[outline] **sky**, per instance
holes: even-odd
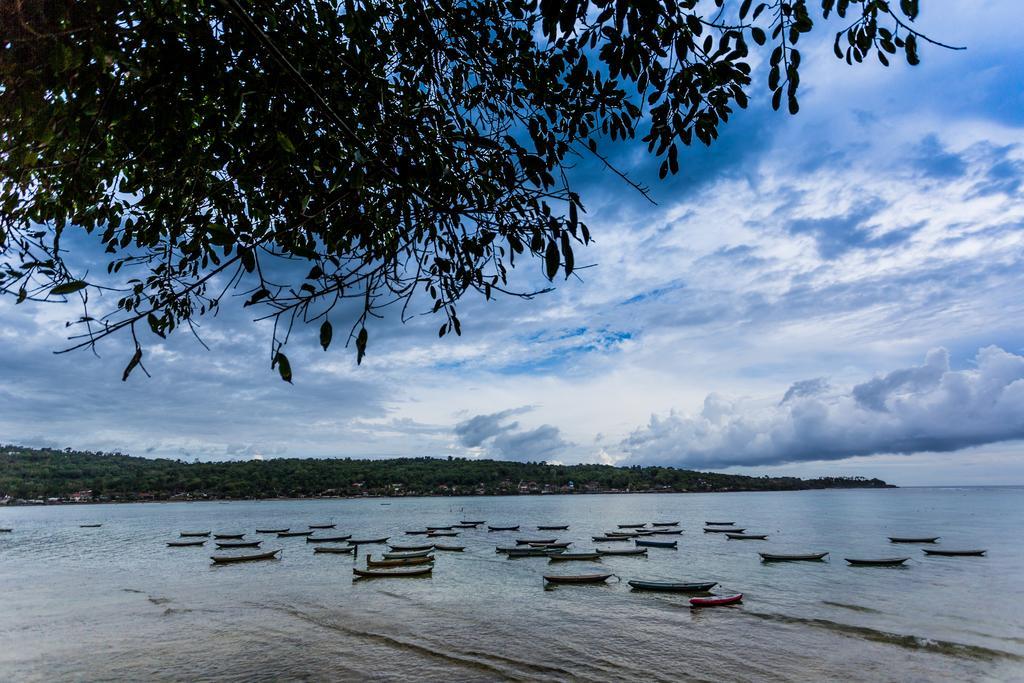
[[[801,111],[796,117],[770,110],[761,68],[750,107],[732,118],[713,147],[686,150],[679,176],[658,183],[657,164],[640,145],[614,147],[616,162],[651,187],[656,204],[648,203],[617,177],[585,164],[573,172],[596,243],[576,255],[580,276],[533,300],[466,301],[459,312],[464,334],[437,339],[437,319],[422,316],[405,325],[390,319],[372,324],[367,358],[357,367],[352,349],[320,350],[315,327],[297,333],[287,349],[296,377],[286,385],[269,366],[270,332],[238,304],[201,324],[208,351],[184,333],[146,343],[148,378],[138,371],[124,384],[120,373],[131,354],[129,339],[107,339],[97,351],[55,355],[65,345],[72,308],[0,300],[0,442],[126,452],[141,456],[210,460],[286,457],[450,456],[573,463],[652,464],[762,475],[879,477],[899,485],[1024,484],[1024,46],[1018,38],[1024,7],[1018,0],[940,1],[927,3],[917,24],[925,33],[968,50],[923,49],[921,66],[844,65],[833,57],[828,29],[802,46]],[[524,289],[541,282],[540,263],[514,273]]]

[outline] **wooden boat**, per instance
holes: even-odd
[[[225,542],[216,542],[216,546],[220,549],[243,548],[259,548],[263,541],[227,541]]]
[[[550,554],[564,552],[564,549],[550,549],[543,547],[519,547],[509,549],[505,552],[509,558],[530,557],[544,557]]]
[[[904,557],[902,558],[890,558],[868,559],[862,559],[844,558],[850,565],[857,566],[869,566],[890,567],[901,566],[910,558]]]
[[[79,527],[82,528],[97,528],[102,527],[102,524],[80,524]]]
[[[666,592],[706,592],[711,590],[718,582],[669,582],[657,581],[631,580],[627,582],[634,590],[642,590]]]
[[[822,553],[800,554],[786,554],[764,553],[759,553],[763,562],[778,561],[822,561],[829,553],[823,551]]]
[[[734,522],[710,521],[705,521],[705,525],[710,526],[733,526]]]
[[[218,534],[214,533],[212,537],[216,540],[234,540],[243,539],[245,534],[244,533]]]
[[[638,524],[619,524],[616,526],[620,529],[639,529],[645,527],[647,523],[640,523]]]
[[[671,522],[651,522],[651,526],[656,527],[671,527],[678,526],[680,522],[678,521]]]
[[[640,534],[637,532],[631,531],[627,532],[617,531],[609,531],[604,534],[609,537],[614,537],[631,538],[638,537]]]
[[[558,539],[552,538],[550,539],[516,539],[516,544],[519,545],[532,545],[530,544],[544,545],[556,543]]]
[[[382,538],[368,539],[349,539],[347,544],[354,546],[366,544],[382,544],[387,543],[388,537],[380,537]]]
[[[664,532],[658,530],[652,529],[639,529],[629,535],[634,536],[649,536]]]
[[[600,574],[566,575],[543,575],[544,580],[549,583],[568,584],[597,583],[603,583],[616,574],[608,573]]]
[[[223,564],[276,559],[281,550],[277,549],[268,552],[252,555],[218,556],[210,556],[214,564]]]
[[[461,552],[465,550],[465,546],[445,545],[441,545],[439,544],[434,546],[434,549],[438,551]]]
[[[367,567],[385,567],[408,566],[413,566],[433,563],[434,559],[432,556],[403,559],[389,559],[375,560],[367,556]]]
[[[13,528],[0,528],[0,533],[11,533],[13,532]]]
[[[465,520],[461,520],[461,523],[464,524],[476,526],[478,525],[485,524],[484,520],[477,521]]]
[[[519,524],[514,526],[501,526],[503,527],[495,526],[487,526],[489,532],[502,531],[518,531],[520,528]]]
[[[413,577],[431,575],[433,568],[432,564],[427,566],[397,571],[385,571],[369,569],[361,569],[357,567],[352,568],[356,578],[376,578],[399,577]]]
[[[891,543],[905,543],[909,544],[918,543],[935,543],[942,537],[888,537]]]
[[[474,529],[478,526],[475,524],[455,524],[450,528],[457,529]]]
[[[290,531],[286,532],[281,532],[276,535],[280,538],[291,537],[308,537],[312,535],[314,531]]]
[[[309,524],[308,527],[310,529],[331,529],[336,527],[336,524],[332,523],[327,523],[323,524]]]
[[[988,551],[983,549],[973,549],[963,550],[959,549],[955,550],[951,549],[922,549],[926,555],[941,556],[983,556]]]
[[[631,540],[630,537],[616,536],[593,536],[592,539],[595,542],[627,542]]]
[[[746,530],[742,528],[720,527],[710,528],[706,527],[702,530],[706,533],[728,533],[741,534]]]
[[[678,541],[659,541],[636,539],[634,540],[635,546],[646,547],[667,548],[676,549]]]
[[[538,530],[569,530],[569,525],[567,524],[565,525],[539,525],[535,528]]]
[[[191,540],[187,541],[173,541],[167,542],[167,547],[180,547],[201,546],[205,545],[206,540]]]
[[[336,546],[318,546],[313,549],[315,553],[338,554],[350,554],[354,552],[355,546],[338,547]]]
[[[727,538],[731,540],[763,540],[767,539],[767,534],[756,534],[734,533],[727,533]]]
[[[404,532],[407,535],[426,535],[430,533],[429,531],[425,530],[408,530]]]
[[[706,597],[695,597],[690,599],[691,607],[696,607],[694,608],[721,606],[736,604],[742,602],[743,597],[742,593],[727,595],[718,595]]]
[[[595,552],[577,552],[573,553],[563,552],[549,552],[549,562],[572,561],[591,561],[600,559],[599,553]]]
[[[648,534],[641,534],[644,535],[682,535],[682,529],[657,529],[649,531]]]
[[[436,547],[432,544],[412,545],[403,545],[389,544],[389,549],[394,552],[410,552],[430,550]]]
[[[209,530],[204,532],[180,532],[180,537],[209,537],[211,533]]]
[[[256,533],[274,534],[285,533],[289,531],[289,528],[278,528],[276,529],[256,529]]]
[[[562,548],[566,548],[573,542],[565,541],[566,542],[543,543],[530,543],[529,546],[532,547],[544,547],[550,549]]]
[[[427,550],[407,552],[391,552],[383,554],[384,559],[407,559],[425,557],[429,556],[433,549],[432,548]]]
[[[443,531],[448,531],[452,530],[453,526],[451,524],[447,526],[427,526],[426,528],[428,532]]]
[[[341,542],[346,541],[351,538],[351,533],[346,535],[342,535],[326,537],[308,536],[305,538],[307,543]]]
[[[425,535],[429,538],[444,537],[457,537],[459,534],[459,532],[451,531],[439,531],[437,532],[431,532]]]
[[[601,555],[616,556],[646,556],[648,552],[647,548],[637,548],[608,549],[597,548],[596,552]]]

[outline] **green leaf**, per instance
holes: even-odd
[[[333,329],[329,320],[325,320],[320,327],[320,344],[326,352],[331,343],[333,335]]]
[[[293,154],[296,152],[296,148],[288,136],[282,132],[278,131],[276,135],[278,144],[288,153]]]
[[[49,294],[53,296],[66,295],[84,289],[87,285],[87,283],[83,281],[79,280],[60,284],[51,289]]]
[[[276,365],[280,375],[281,379],[288,383],[292,383],[292,373],[289,360],[284,354],[279,351],[275,357],[273,365]]]

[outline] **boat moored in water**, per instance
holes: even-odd
[[[759,553],[761,560],[765,562],[784,561],[821,561],[829,554],[828,552],[805,554],[787,554],[765,553]]]
[[[314,531],[290,531],[286,532],[281,532],[276,535],[280,538],[297,537],[308,537],[312,535]]]
[[[277,555],[282,551],[279,548],[268,552],[252,555],[215,556],[210,556],[214,564],[223,564],[247,562],[264,560],[277,559]]]
[[[905,557],[901,558],[889,558],[867,559],[843,558],[852,566],[866,566],[889,567],[895,567],[903,565],[910,558]]]
[[[695,597],[690,599],[690,603],[691,607],[711,607],[737,604],[742,602],[743,597],[742,593],[727,595],[717,595],[705,597]]]
[[[196,531],[192,531],[186,532],[182,531],[184,532],[180,532],[180,537],[209,537],[211,533],[210,531],[200,532]]]
[[[564,552],[552,552],[548,553],[550,562],[573,561],[591,561],[600,559],[600,554],[596,552],[576,552],[572,553]]]
[[[514,526],[488,526],[488,531],[492,532],[501,531],[518,531],[520,528],[519,524]]]
[[[217,548],[221,549],[244,548],[259,548],[263,541],[226,541],[224,542],[216,542]]]
[[[935,543],[942,537],[888,537],[891,543],[904,543],[908,544],[921,543]]]
[[[756,534],[734,533],[727,533],[726,535],[728,539],[733,540],[767,540],[767,534]]]
[[[969,549],[965,550],[961,549],[922,549],[926,555],[935,556],[983,556],[988,551],[984,549]]]
[[[416,567],[411,569],[397,570],[381,570],[353,568],[353,572],[356,578],[383,578],[406,577],[414,577],[430,575],[433,570],[433,566],[429,565],[424,567]]]
[[[635,539],[634,542],[636,546],[675,549],[677,548],[677,541],[659,541]]]
[[[315,554],[351,554],[355,551],[355,546],[338,547],[336,546],[318,546],[313,549]]]
[[[188,540],[184,541],[178,540],[180,541],[171,541],[167,542],[167,547],[182,547],[203,546],[206,541],[204,540]]]
[[[245,533],[221,533],[219,534],[215,533],[212,537],[216,540],[239,540],[244,538]]]
[[[646,556],[648,552],[647,548],[635,548],[627,548],[605,549],[599,548],[595,551],[600,555],[607,556]]]
[[[563,575],[543,575],[544,581],[549,583],[564,584],[603,583],[610,578],[617,575],[610,573],[603,573],[601,574]]]
[[[351,539],[351,534],[346,535],[340,535],[327,537],[323,536],[319,537],[310,535],[306,537],[306,542],[309,543],[343,542]]]
[[[671,582],[659,581],[631,580],[627,582],[633,589],[640,590],[667,592],[689,592],[689,593],[710,591],[718,582]]]
[[[349,539],[347,544],[354,546],[368,544],[382,544],[387,543],[388,537],[380,537],[382,538],[366,539]]]
[[[289,531],[289,528],[268,528],[266,529],[256,529],[256,533],[273,534],[285,533]]]

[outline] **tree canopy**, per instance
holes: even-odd
[[[917,0],[75,0],[2,3],[0,22],[0,290],[22,301],[79,302],[69,349],[93,346],[111,333],[131,334],[135,347],[123,378],[142,365],[146,334],[164,337],[229,303],[253,307],[255,317],[275,321],[270,362],[288,382],[293,372],[283,349],[293,330],[317,329],[325,351],[335,339],[335,322],[362,361],[372,320],[392,307],[401,318],[427,311],[440,317],[439,335],[462,332],[456,306],[467,294],[533,296],[509,281],[516,263],[537,262],[549,280],[573,275],[579,247],[591,241],[583,203],[570,181],[572,163],[590,156],[642,194],[646,189],[612,165],[605,151],[610,140],[645,145],[662,177],[679,172],[681,146],[713,143],[736,109],[748,106],[754,62],[765,61],[772,106],[797,114],[801,59],[798,43],[821,19],[840,18],[834,54],[852,65],[869,59],[918,61],[918,44],[930,40],[915,30]],[[107,255],[99,273],[74,256],[92,244]]]

